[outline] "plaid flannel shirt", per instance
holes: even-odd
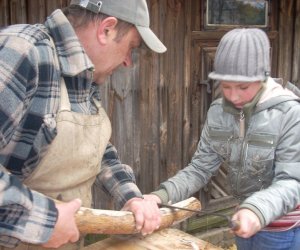
[[[0,226],[0,245],[11,247],[16,245],[20,240],[36,244],[45,242],[49,239],[57,218],[57,211],[53,202],[41,194],[28,189],[21,182],[32,173],[38,164],[56,135],[55,119],[59,108],[60,98],[60,78],[64,77],[68,91],[72,111],[88,114],[95,114],[96,108],[93,102],[93,98],[100,100],[99,86],[92,82],[94,67],[85,53],[73,29],[61,10],[55,10],[47,19],[44,25],[40,24],[32,25],[24,24],[9,26],[0,31]],[[142,195],[136,184],[134,174],[131,168],[121,163],[113,145],[108,144],[100,166],[101,170],[95,181],[96,186],[108,192],[120,209],[129,199]],[[55,67],[55,60],[59,60],[60,68]],[[56,48],[54,49],[49,37],[52,37]]]

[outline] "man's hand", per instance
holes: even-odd
[[[67,203],[62,203],[56,204],[56,206],[58,210],[58,218],[52,235],[48,242],[47,242],[41,246],[49,248],[57,248],[65,244],[70,242],[73,243],[77,241],[78,241],[80,235],[76,225],[75,218],[75,213],[77,212],[81,205],[81,200],[77,199]]]
[[[134,214],[136,223],[136,229],[144,235],[151,234],[153,231],[158,229],[160,225],[161,221],[161,214],[157,204],[161,202],[159,198],[155,195],[144,195],[144,199],[140,198],[133,198],[126,202],[126,203],[122,209],[123,210],[130,211]],[[152,196],[156,196],[158,198],[156,198]]]
[[[243,209],[239,210],[233,215],[232,220],[236,220],[240,222],[240,228],[233,232],[238,236],[244,238],[248,238],[252,236],[258,232],[261,228],[261,225],[259,219],[255,213],[248,209]]]

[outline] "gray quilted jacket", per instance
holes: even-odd
[[[160,189],[167,191],[168,199],[174,203],[189,197],[207,184],[210,179],[217,171],[221,164],[227,164],[229,172],[228,176],[232,194],[241,202],[240,206],[250,209],[257,214],[263,227],[282,215],[294,209],[300,202],[300,105],[299,98],[290,91],[283,88],[269,77],[266,88],[249,119],[246,131],[241,135],[241,115],[224,112],[221,98],[217,100],[210,107],[197,149],[190,163],[173,177],[160,185]]]

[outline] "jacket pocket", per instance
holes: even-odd
[[[257,190],[262,189],[267,187],[271,184],[274,174],[274,166],[275,146],[276,136],[272,135],[263,135],[250,135],[247,141],[247,147],[245,153],[245,162],[243,174],[247,176],[251,180],[252,178],[252,184],[254,189]]]
[[[232,131],[226,130],[223,129],[225,128],[209,127],[209,136],[211,141],[210,142],[211,149],[215,152],[221,157],[224,162],[229,160],[230,158],[231,152],[230,141],[232,138]]]

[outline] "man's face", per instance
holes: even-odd
[[[252,100],[256,95],[262,86],[260,81],[254,82],[236,82],[222,81],[220,82],[223,95],[223,96],[237,108],[239,109],[243,108],[244,105],[252,101]]]
[[[104,83],[107,78],[120,66],[128,67],[132,66],[132,50],[140,46],[141,38],[136,28],[133,27],[122,37],[117,42],[114,38],[116,37],[117,33],[114,29],[115,34],[109,36],[105,49],[98,55],[94,55],[93,58],[94,58],[93,62],[95,66],[94,79],[96,83],[100,84]]]

